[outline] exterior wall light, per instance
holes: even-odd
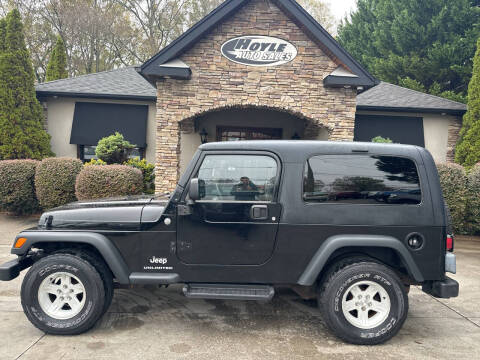
[[[201,132],[199,134],[201,138],[201,143],[204,144],[208,142],[208,134],[205,129],[204,127]]]

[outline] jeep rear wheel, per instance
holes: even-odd
[[[407,316],[408,310],[408,299],[403,284],[395,273],[384,265],[372,262],[359,262],[337,268],[328,275],[324,283],[320,286],[321,290],[319,294],[319,306],[324,320],[333,333],[349,343],[370,345],[382,343],[393,337],[401,328]]]
[[[22,283],[21,294],[22,305],[27,318],[38,328],[47,333],[59,335],[70,335],[79,334],[90,329],[104,313],[105,292],[103,282],[96,268],[86,260],[74,255],[66,254],[54,254],[41,259],[33,265],[26,275]]]

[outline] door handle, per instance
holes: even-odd
[[[250,210],[250,215],[251,219],[260,220],[266,220],[268,217],[268,206],[266,205],[252,205],[251,209]]]

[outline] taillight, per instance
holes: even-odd
[[[450,252],[453,252],[454,248],[454,240],[453,235],[447,235],[446,240],[446,250]]]

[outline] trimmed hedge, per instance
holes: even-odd
[[[38,201],[35,192],[34,180],[36,167],[40,163],[35,160],[5,160],[0,162],[0,207],[6,211],[21,215],[34,213],[39,210]]]
[[[36,170],[35,179],[36,193],[40,204],[43,209],[48,209],[66,204],[76,200],[75,191],[75,181],[83,166],[80,160],[72,158],[48,158],[41,161]]]
[[[135,159],[130,159],[123,164],[137,168],[142,171],[143,179],[143,192],[146,194],[154,194],[155,190],[155,165],[148,163],[145,159],[139,160],[141,159],[133,158]]]
[[[437,164],[438,171],[443,194],[445,200],[450,210],[452,218],[452,224],[454,232],[458,234],[464,234],[470,231],[467,221],[467,178],[465,170],[461,165],[450,163],[445,164]]]
[[[467,219],[469,227],[469,233],[480,233],[480,162],[472,168],[468,174],[467,189]]]
[[[142,193],[143,187],[143,179],[142,172],[138,169],[129,166],[121,165],[105,165],[101,166],[85,166],[78,176],[75,184],[76,195],[79,200],[86,200],[127,195],[137,195]]]

